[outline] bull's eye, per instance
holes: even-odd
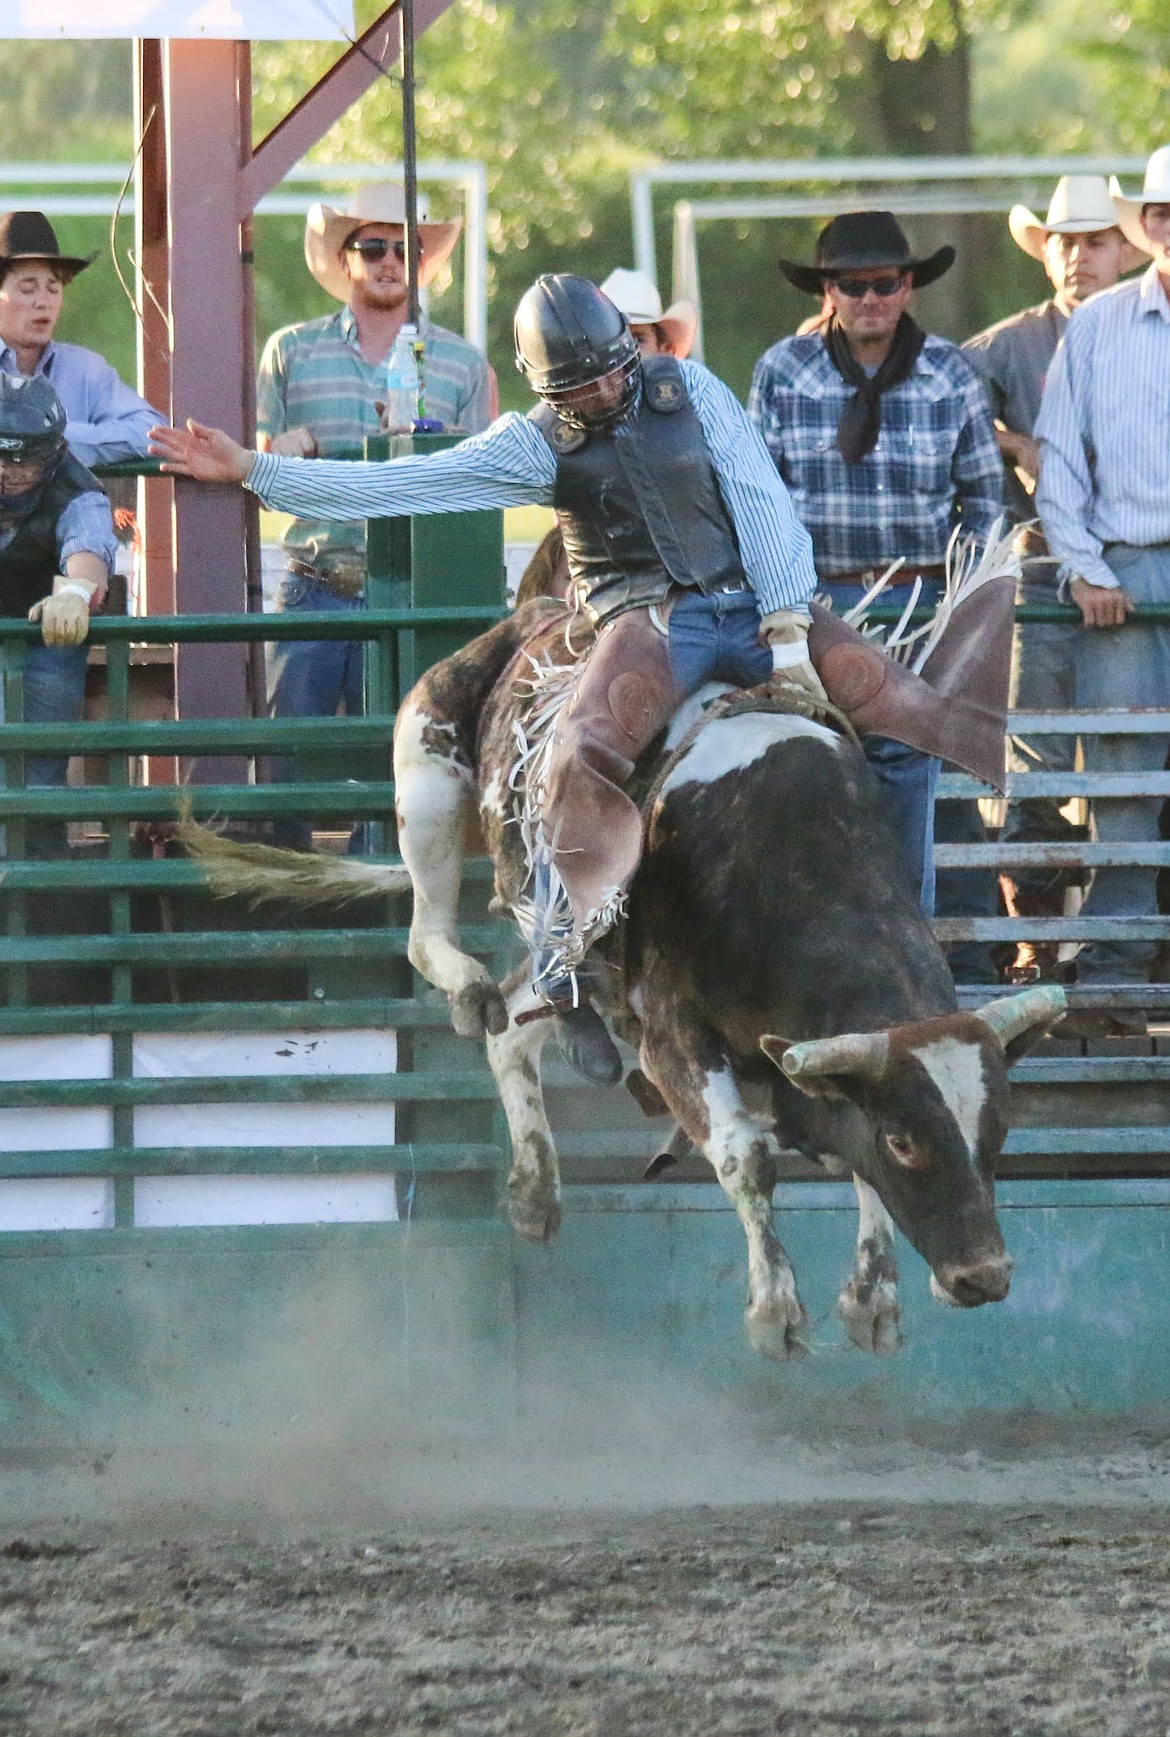
[[[919,1163],[913,1141],[909,1136],[900,1134],[886,1134],[886,1142],[890,1152],[897,1163],[904,1167],[915,1168]]]

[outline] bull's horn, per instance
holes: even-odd
[[[1065,990],[1059,985],[1030,988],[1022,993],[993,1000],[976,1011],[976,1015],[991,1031],[1005,1048],[1014,1039],[1033,1027],[1053,1024],[1065,1012],[1067,1001]]]
[[[793,1044],[781,1056],[779,1066],[788,1077],[848,1074],[876,1078],[885,1070],[889,1049],[889,1033],[884,1031],[869,1033],[851,1033]]]

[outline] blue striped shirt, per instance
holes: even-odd
[[[481,433],[444,452],[378,464],[346,463],[257,455],[246,483],[271,508],[320,518],[361,516],[375,518],[553,504],[557,462],[534,421],[517,413],[507,413]],[[811,544],[764,445],[729,388],[702,366],[685,360],[679,364],[690,400],[698,417],[736,537],[744,570],[759,598],[763,612],[806,607],[815,587]]]
[[[148,456],[148,430],[166,420],[122,380],[113,367],[98,353],[74,344],[49,342],[39,360],[34,373],[46,376],[67,411],[66,440],[73,454],[86,466]],[[0,371],[17,375],[20,371],[14,351],[0,342]]]
[[[1125,281],[1097,294],[1073,312],[1049,372],[1035,432],[1041,447],[1041,469],[1036,500],[1048,545],[1070,571],[1094,585],[1111,588],[1119,584],[1101,551],[1114,542],[1142,546],[1170,543],[1170,301],[1154,264],[1139,279]]]
[[[875,447],[856,464],[846,464],[836,445],[841,411],[855,392],[833,365],[820,332],[780,340],[756,364],[748,407],[811,535],[821,578],[883,567],[901,556],[911,565],[941,564],[956,525],[978,542],[985,540],[1003,509],[1003,467],[982,385],[966,359],[950,342],[928,335],[910,376],[881,395],[881,430]]]

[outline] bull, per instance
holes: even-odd
[[[899,1343],[895,1224],[930,1266],[935,1295],[966,1308],[1004,1299],[1012,1270],[995,1211],[994,1174],[1008,1125],[1008,1068],[1062,1016],[1064,992],[1047,986],[961,1012],[946,962],[908,884],[878,786],[855,739],[767,691],[705,714],[696,695],[640,768],[646,817],[645,853],[630,890],[626,920],[588,955],[593,997],[638,1046],[642,1089],[704,1154],[742,1222],[748,1251],[747,1335],[759,1353],[783,1359],[802,1350],[806,1314],[773,1218],[772,1195],[782,1152],[797,1152],[854,1179],[861,1214],[854,1264],[837,1303],[851,1340],[880,1353]],[[555,681],[570,678],[573,652],[564,606],[537,600],[427,673],[403,703],[394,733],[400,852],[415,895],[408,956],[422,975],[449,995],[456,1031],[485,1039],[512,1138],[506,1209],[517,1232],[536,1241],[555,1235],[561,1215],[560,1169],[540,1085],[540,1058],[550,1028],[526,968],[499,985],[459,944],[457,914],[464,837],[475,810],[496,872],[496,902],[524,918],[531,865],[523,787],[539,756],[532,716],[555,719]],[[400,885],[395,868],[320,858],[318,897],[386,892]],[[266,894],[280,893],[281,876],[262,871]],[[304,858],[288,881],[304,897]]]

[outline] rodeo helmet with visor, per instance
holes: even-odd
[[[0,373],[0,460],[30,467],[49,464],[65,447],[66,412],[55,390],[43,375],[26,376]]]
[[[543,275],[521,298],[514,320],[516,363],[537,396],[549,404],[563,421],[585,430],[604,429],[622,418],[635,401],[641,381],[641,354],[625,316],[597,286],[583,277],[565,273]],[[591,401],[588,392],[574,402],[576,395],[610,376],[616,376],[617,393]]]

